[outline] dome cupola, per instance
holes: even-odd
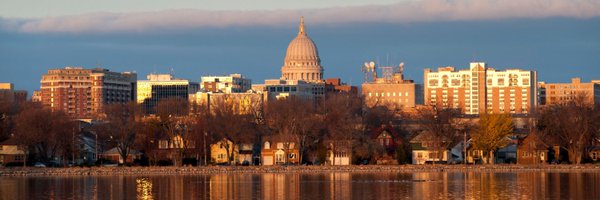
[[[298,35],[292,40],[288,46],[282,69],[282,79],[289,80],[302,80],[310,82],[318,82],[322,81],[323,69],[320,64],[320,60],[317,47],[310,37],[306,34],[303,17],[301,17]]]

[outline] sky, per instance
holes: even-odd
[[[277,0],[233,0],[223,1],[187,0],[153,1],[131,0],[127,1],[109,0],[102,1],[80,0],[0,0],[0,82],[13,82],[16,88],[31,91],[38,89],[41,76],[49,69],[67,66],[101,67],[116,71],[136,71],[140,80],[149,73],[173,73],[177,77],[199,81],[201,76],[240,73],[252,79],[253,83],[263,83],[264,79],[279,78],[287,45],[296,36],[300,15],[305,17],[306,31],[316,44],[325,70],[324,78],[339,77],[344,82],[359,86],[364,78],[360,68],[365,61],[375,61],[382,65],[396,65],[405,62],[405,77],[422,83],[423,69],[450,66],[465,69],[470,61],[483,61],[496,69],[519,68],[538,71],[538,81],[567,82],[573,77],[581,77],[586,81],[600,78],[600,0],[529,0],[511,1],[489,0],[408,0],[401,1],[383,0],[368,1],[350,0],[311,0],[299,1]]]

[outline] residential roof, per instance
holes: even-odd
[[[543,142],[535,132],[532,132],[523,139],[521,143],[520,141],[519,148],[532,148],[536,150],[543,150],[549,148],[549,147],[550,146]]]
[[[396,139],[400,136],[399,135],[394,129],[391,125],[383,125],[382,127],[376,128],[371,131],[371,137],[372,139],[376,139],[383,131],[385,131],[392,135],[393,138]]]

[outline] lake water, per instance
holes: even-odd
[[[291,200],[296,199],[600,199],[600,173],[552,173],[540,172],[496,173],[427,172],[421,173],[326,173],[304,174],[278,173],[243,174],[189,175],[148,176],[100,176],[78,177],[0,177],[0,199],[287,199]]]

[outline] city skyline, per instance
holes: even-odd
[[[498,8],[493,8],[493,0],[478,4],[460,3],[451,4],[444,1],[402,1],[389,6],[408,13],[395,15],[389,9],[379,16],[364,15],[362,19],[346,12],[367,7],[371,10],[382,9],[382,5],[368,5],[359,2],[322,4],[323,8],[312,6],[297,6],[293,9],[275,5],[261,8],[249,8],[241,14],[227,11],[207,18],[200,10],[190,10],[190,16],[206,19],[183,23],[142,23],[156,19],[138,10],[94,10],[89,12],[108,12],[107,17],[103,15],[68,13],[57,12],[49,17],[21,16],[2,11],[0,17],[0,79],[4,82],[13,82],[16,89],[24,89],[30,92],[39,89],[39,78],[48,69],[76,66],[87,68],[101,67],[116,71],[135,71],[142,77],[150,73],[170,73],[172,68],[175,76],[195,81],[199,80],[201,76],[240,73],[258,83],[266,79],[278,78],[287,45],[297,33],[297,20],[302,14],[306,17],[307,31],[318,46],[324,70],[324,78],[338,77],[348,84],[358,85],[362,83],[361,65],[366,61],[375,61],[384,65],[396,65],[403,61],[406,65],[406,77],[422,84],[423,69],[450,66],[464,68],[472,61],[483,61],[498,69],[519,68],[538,71],[539,81],[554,82],[567,82],[574,77],[580,77],[584,80],[598,79],[600,58],[595,55],[600,51],[600,27],[595,26],[600,20],[598,11],[593,10],[599,5],[591,1],[563,3],[552,1],[544,3],[538,12],[527,14],[520,9],[504,14],[494,14],[515,5],[508,3],[498,3]],[[413,6],[424,8],[445,8],[425,10],[425,14],[409,18],[405,16],[416,13],[406,11]],[[121,29],[113,25],[120,20],[133,19],[129,17],[142,21]],[[220,20],[230,20],[221,26],[216,26],[203,22],[216,17]],[[64,24],[78,25],[72,20],[82,18],[80,23],[89,23],[97,27],[84,26],[77,29]],[[235,6],[210,4],[214,7],[206,10],[234,10]],[[323,10],[335,11],[346,17],[327,18]],[[167,9],[180,9],[167,7],[164,11],[155,11],[158,18],[171,16]],[[481,8],[477,13],[469,14],[467,8]],[[480,15],[485,11],[490,11],[490,16]],[[531,5],[533,1],[525,1],[523,5]],[[181,16],[174,16],[172,20],[181,20]],[[240,16],[248,16],[250,19],[240,20]],[[101,21],[86,21],[95,17]],[[15,7],[14,3],[8,3],[9,7]],[[566,12],[562,13],[555,11],[561,9]]]

